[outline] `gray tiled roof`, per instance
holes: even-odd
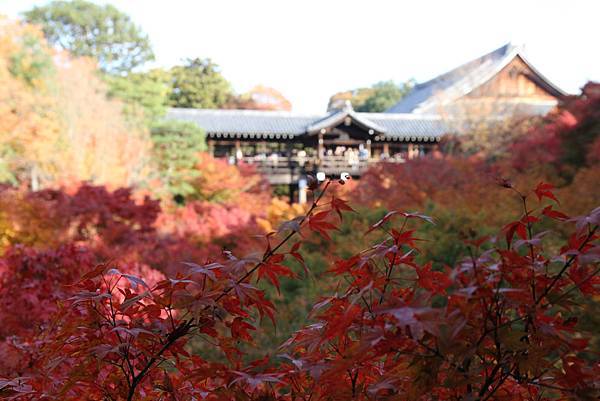
[[[204,129],[210,135],[243,134],[263,136],[283,135],[293,137],[306,134],[327,126],[332,126],[338,124],[347,116],[367,128],[373,129],[376,133],[395,139],[426,138],[433,140],[450,131],[439,116],[400,114],[370,113],[357,113],[352,110],[338,111],[321,115],[306,115],[290,112],[243,110],[185,109],[171,108],[167,114],[167,119],[190,121],[194,122]]]
[[[432,137],[438,138],[447,133],[452,131],[439,116],[423,115],[403,114],[397,113],[393,114],[381,113],[357,113],[358,115],[368,119],[378,125],[385,128],[385,136],[396,136],[404,138],[413,137],[419,138]]]
[[[552,110],[556,108],[557,101],[525,101],[513,101],[497,102],[494,106],[494,114],[487,117],[487,119],[492,120],[511,118],[529,117],[537,115],[541,116],[545,115]],[[473,120],[479,116],[475,113],[472,117],[468,113],[469,109],[468,106],[450,103],[444,106],[443,110],[445,115],[451,115],[458,119]],[[419,115],[417,112],[412,115]],[[390,115],[395,113],[386,113]]]
[[[389,109],[385,113],[435,113],[440,105],[463,96],[489,80],[518,55],[528,66],[537,73],[542,80],[544,85],[553,93],[558,96],[565,93],[552,84],[531,66],[523,56],[522,49],[509,43],[485,55],[460,66],[429,81],[416,85],[410,93]]]
[[[304,134],[308,125],[324,116],[318,115],[304,115],[287,112],[245,110],[198,109],[197,109],[170,108],[167,114],[168,119],[191,121],[197,124],[209,133],[262,134],[284,134],[297,135]]]

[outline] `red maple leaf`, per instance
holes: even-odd
[[[353,208],[348,205],[346,201],[338,198],[332,197],[331,204],[332,211],[333,210],[335,210],[341,220],[343,220],[342,213],[342,211],[347,211],[356,212]]]
[[[332,240],[328,233],[328,231],[337,230],[336,226],[326,221],[326,220],[330,213],[330,211],[324,211],[314,215],[310,217],[309,222],[309,228],[323,236],[326,240]]]
[[[554,186],[551,184],[540,182],[536,188],[535,187],[534,191],[537,196],[539,201],[541,201],[543,197],[546,197],[553,200],[557,203],[560,203],[553,193]]]
[[[289,268],[283,265],[275,263],[264,263],[259,266],[258,273],[258,278],[266,277],[277,289],[280,293],[280,288],[279,277],[281,276],[294,277],[295,275]]]
[[[502,230],[505,234],[507,245],[510,245],[515,234],[515,233],[522,239],[527,239],[527,234],[526,225],[521,221],[515,221],[504,226]]]

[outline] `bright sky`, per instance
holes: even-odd
[[[516,44],[524,44],[528,60],[549,79],[565,90],[575,93],[588,80],[600,81],[600,22],[600,0],[488,0],[403,0],[162,0],[107,0],[133,18],[151,38],[159,66],[169,67],[188,57],[210,57],[221,66],[222,72],[239,93],[259,83],[279,89],[292,103],[294,112],[321,112],[325,110],[329,96],[336,92],[390,79],[400,82],[413,78],[421,82],[490,51],[510,41]],[[35,5],[45,4],[47,0],[0,0],[0,13],[16,16]]]

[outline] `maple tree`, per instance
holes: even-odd
[[[31,336],[28,363],[17,374],[0,380],[0,392],[9,399],[38,399],[44,397],[126,400],[159,399],[278,399],[282,400],[335,399],[509,400],[597,399],[599,366],[588,341],[592,334],[578,324],[577,299],[598,295],[600,263],[599,241],[600,208],[584,216],[571,218],[559,211],[552,185],[541,182],[531,193],[523,193],[506,180],[501,185],[522,203],[518,218],[506,224],[494,241],[485,238],[468,241],[470,252],[455,266],[438,266],[416,261],[421,241],[414,233],[418,225],[435,223],[428,215],[392,210],[366,230],[366,239],[380,231],[382,239],[353,256],[334,261],[327,272],[339,281],[335,294],[321,297],[311,310],[312,323],[296,332],[283,346],[276,365],[269,356],[246,362],[240,344],[251,343],[261,334],[257,324],[262,317],[277,322],[275,307],[253,280],[266,280],[278,288],[281,277],[293,277],[304,273],[292,271],[290,261],[307,268],[302,254],[303,240],[311,231],[327,240],[351,208],[344,200],[326,195],[334,180],[321,185],[311,184],[316,196],[306,214],[283,223],[277,231],[266,234],[264,252],[239,259],[229,252],[201,263],[190,263],[172,278],[150,283],[142,277],[123,271],[114,263],[101,264],[81,276],[59,296],[58,312],[43,331]],[[538,230],[546,219],[574,226],[566,242],[560,246],[548,245],[549,233]],[[221,351],[224,359],[213,361],[185,347],[193,336]]]
[[[49,138],[56,137],[59,130],[52,108],[54,104],[47,83],[48,67],[52,64],[48,48],[40,31],[29,25],[20,24],[0,15],[0,86],[0,181],[16,184],[23,176],[31,175],[33,171],[46,168],[49,164],[48,159],[43,157],[40,144],[46,144]]]
[[[590,400],[598,392],[590,378],[597,376],[597,366],[577,358],[553,353],[561,348],[568,355],[583,350],[587,342],[577,335],[568,300],[577,290],[589,295],[597,291],[597,258],[594,254],[599,209],[578,220],[578,228],[556,258],[543,256],[541,235],[534,233],[533,228],[542,216],[564,220],[565,216],[548,207],[534,213],[526,203],[527,197],[518,193],[524,203],[523,217],[505,226],[506,244],[499,243],[491,250],[479,251],[486,241],[473,241],[471,255],[452,269],[445,267],[433,271],[430,264],[415,264],[415,240],[408,226],[411,220],[425,218],[420,215],[390,212],[371,229],[380,229],[392,218],[400,218],[399,228],[385,228],[387,239],[355,257],[337,262],[332,271],[346,276],[349,283],[344,295],[325,298],[313,311],[321,322],[297,333],[289,343],[295,364],[305,368],[296,369],[300,381],[304,374],[318,371],[319,378],[311,391],[318,390],[324,399],[329,394],[344,394],[345,399],[393,396],[410,399],[540,399],[542,393],[562,392],[563,396]],[[542,183],[535,191],[539,196],[551,196],[550,188]],[[575,279],[571,273],[565,274],[569,268],[585,271]],[[591,258],[580,264],[579,257],[591,250]]]
[[[114,260],[123,272],[140,275],[150,284],[164,277],[164,273],[174,274],[182,268],[181,260],[206,260],[208,255],[219,253],[222,245],[239,251],[257,244],[247,230],[258,227],[252,223],[253,216],[231,206],[227,209],[219,205],[207,204],[182,215],[161,209],[158,202],[125,189],[110,191],[103,187],[81,185],[65,190],[49,190],[29,192],[9,187],[0,189],[0,249],[3,255],[0,259],[0,320],[4,323],[0,334],[0,354],[10,356],[0,368],[0,375],[16,372],[28,359],[23,354],[28,347],[28,340],[33,332],[47,327],[56,309],[56,303],[65,292],[61,290],[69,285],[85,271],[103,260]],[[167,220],[182,230],[175,232]],[[182,220],[189,223],[180,228]]]
[[[197,155],[195,168],[199,173],[197,178],[191,184],[194,188],[195,194],[193,199],[215,203],[235,204],[247,210],[264,210],[270,201],[271,189],[265,177],[257,173],[255,166],[243,163],[236,166],[228,164],[226,160],[214,158],[205,152]]]
[[[0,173],[2,181],[15,185],[21,182],[28,182],[33,189],[53,187],[69,182],[85,180],[115,187],[129,186],[142,182],[149,174],[147,158],[151,144],[148,132],[131,118],[127,119],[123,113],[124,105],[115,99],[108,99],[106,85],[99,76],[95,63],[89,59],[72,57],[65,53],[58,53],[48,45],[38,28],[0,16],[0,79],[2,83],[0,90],[0,157]]]
[[[93,61],[88,59],[74,59],[68,56],[64,56],[62,68],[57,69],[57,88],[58,92],[57,111],[62,128],[60,136],[53,139],[62,147],[60,160],[56,161],[57,171],[50,177],[50,181],[67,182],[89,181],[113,187],[128,187],[143,181],[149,174],[148,158],[150,154],[151,142],[149,132],[123,115],[123,104],[115,99],[107,99],[107,87],[98,75]]]
[[[566,97],[556,110],[545,117],[544,123],[535,127],[518,141],[512,145],[510,151],[512,155],[510,159],[512,165],[519,171],[525,171],[534,168],[542,168],[550,174],[557,174],[570,180],[578,169],[596,164],[600,158],[599,134],[598,122],[600,118],[600,84],[595,82],[589,82],[583,87],[580,95]]]

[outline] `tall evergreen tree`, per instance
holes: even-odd
[[[158,123],[152,127],[151,134],[154,145],[153,150],[153,157],[165,189],[172,195],[178,198],[193,194],[195,190],[191,183],[199,175],[199,171],[195,168],[198,158],[198,153],[206,149],[204,131],[193,123],[180,121],[166,120]]]
[[[31,10],[24,13],[25,19],[29,22],[41,25],[45,35],[50,43],[77,56],[86,56],[96,58],[103,71],[115,74],[127,72],[154,59],[154,55],[147,35],[143,33],[139,27],[135,25],[129,16],[111,5],[101,6],[85,0],[61,1],[57,0],[43,6],[35,7]]]
[[[218,66],[209,59],[194,58],[196,59],[188,59],[183,66],[176,66],[171,69],[172,89],[170,97],[170,103],[173,107],[190,108],[218,108],[222,107],[231,99],[233,95],[231,87],[229,83],[221,74]]]

